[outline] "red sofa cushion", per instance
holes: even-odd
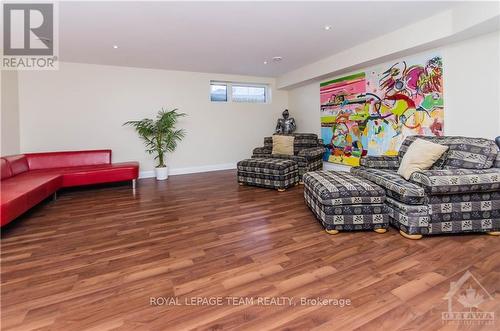
[[[18,155],[6,156],[4,158],[8,163],[9,164],[12,175],[13,176],[15,176],[21,173],[26,172],[29,170],[28,164],[25,156],[21,154],[22,155]]]
[[[1,178],[3,180],[8,178],[12,176],[12,175],[9,164],[8,163],[6,159],[2,158],[0,158],[0,162]]]
[[[48,169],[57,168],[100,165],[105,164],[111,164],[111,150],[89,150],[87,151],[72,151],[58,152],[36,153],[31,153],[25,154],[30,170]]]
[[[31,207],[27,201],[27,193],[22,193],[10,191],[6,190],[5,192],[2,188],[1,196],[0,215],[0,225],[3,226],[7,224],[14,219],[19,216]]]
[[[32,173],[49,174],[60,174],[62,177],[62,187],[68,187],[101,183],[124,181],[138,178],[138,172],[139,166],[138,162],[127,162],[125,163],[116,163],[91,166],[69,167],[48,169],[36,170]]]
[[[1,225],[7,224],[9,221],[18,216],[28,209],[37,204],[58,190],[62,184],[62,176],[58,174],[35,174],[31,172],[27,172],[2,181],[0,190],[1,190],[0,200],[1,210]]]

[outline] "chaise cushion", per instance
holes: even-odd
[[[351,169],[351,173],[369,180],[384,188],[387,196],[391,197],[401,202],[409,204],[421,204],[425,203],[426,197],[424,189],[418,185],[407,181],[396,173],[394,170],[380,169],[375,169],[363,167],[355,167]]]
[[[303,179],[305,187],[309,190],[314,198],[319,204],[333,206],[342,205],[365,204],[379,204],[384,202],[385,198],[385,192],[381,187],[361,177],[355,176],[347,172],[321,171],[314,171],[304,174]]]
[[[429,194],[453,194],[473,192],[479,192],[496,191],[500,190],[500,169],[496,168],[488,169],[459,169],[437,170],[429,170],[416,172],[410,177],[410,181],[420,186]]]

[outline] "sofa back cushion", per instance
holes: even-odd
[[[29,170],[28,164],[25,155],[19,154],[21,155],[17,155],[7,156],[3,157],[7,162],[10,168],[11,174],[13,176],[26,172]]]
[[[89,166],[105,164],[111,164],[111,150],[87,150],[85,151],[71,151],[59,152],[37,153],[31,153],[25,154],[27,159],[30,171],[31,170],[58,168],[80,166]]]
[[[306,148],[316,147],[319,145],[318,138],[317,134],[307,133],[295,133],[291,134],[294,138],[294,155],[296,155],[302,150]],[[273,144],[273,137],[264,137],[264,147],[272,150]]]
[[[10,167],[7,160],[3,158],[0,158],[0,162],[1,178],[2,180],[5,179],[12,177],[12,173],[11,172]]]
[[[441,137],[423,136],[408,136],[403,142],[398,154],[399,160],[401,161],[408,148],[415,140],[419,138],[450,147],[448,151],[435,163],[432,169],[457,169],[461,168],[468,169],[486,169],[492,167],[498,153],[498,148],[493,140],[481,138],[475,138],[456,136],[445,136]]]

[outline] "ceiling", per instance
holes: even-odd
[[[163,69],[265,76],[278,76],[315,61],[455,6],[453,2],[304,2],[114,2],[59,2],[59,53],[61,61]],[[283,60],[275,64],[271,59],[275,56],[282,56]],[[325,32],[324,25],[332,25],[331,30]]]

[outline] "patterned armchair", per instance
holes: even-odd
[[[290,155],[272,154],[272,148],[273,146],[272,137],[264,137],[264,146],[255,148],[253,152],[252,158],[272,158],[289,159],[297,162],[299,169],[299,178],[302,183],[302,175],[308,171],[321,170],[323,165],[323,155],[325,151],[322,140],[318,138],[316,134],[306,133],[294,133],[294,155]]]
[[[390,211],[391,223],[401,230],[403,236],[418,240],[423,235],[432,234],[474,232],[487,232],[494,235],[500,235],[500,152],[494,141],[480,138],[452,137],[435,137],[411,136],[405,139],[397,156],[365,157],[361,159],[360,167],[352,168],[351,172],[376,183],[386,190],[386,203]],[[448,151],[428,170],[413,173],[408,182],[396,173],[401,160],[408,148],[418,137],[423,139],[449,146]]]

